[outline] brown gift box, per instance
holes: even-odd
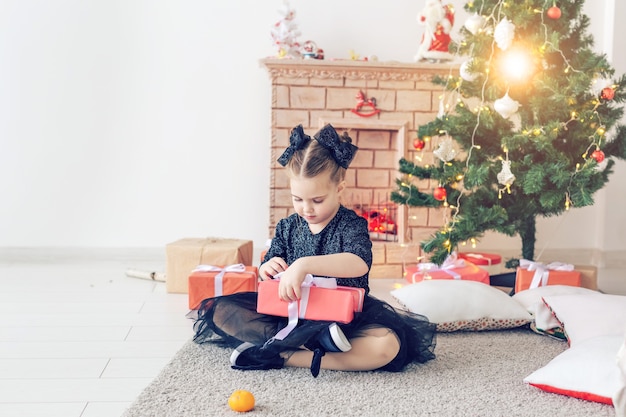
[[[191,273],[198,265],[229,265],[241,263],[247,266],[252,265],[253,249],[253,240],[218,238],[184,238],[166,245],[166,289],[168,293],[188,293],[188,280]]]
[[[592,265],[579,265],[575,264],[574,267],[576,271],[580,272],[581,276],[581,287],[593,290],[598,290],[597,279],[597,267]]]

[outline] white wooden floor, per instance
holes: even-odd
[[[118,417],[192,336],[192,322],[184,316],[188,311],[186,294],[167,294],[164,283],[126,277],[127,268],[151,271],[164,271],[164,265],[159,252],[127,252],[121,257],[119,250],[114,253],[81,251],[69,254],[59,253],[17,251],[11,255],[0,251],[0,417]],[[613,293],[626,294],[625,274],[623,270],[600,272],[601,283]],[[389,291],[402,280],[371,280],[372,294],[391,302]]]
[[[31,257],[19,255],[17,260],[0,262],[0,417],[35,416],[58,417],[118,417],[192,335],[191,320],[184,318],[187,311],[187,294],[167,294],[163,283],[127,277],[125,273],[128,267],[163,270],[163,265],[151,265],[147,262],[109,261],[99,255],[92,259],[82,253],[78,260],[56,255],[47,257],[40,253]]]

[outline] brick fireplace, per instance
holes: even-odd
[[[398,162],[402,156],[408,159],[421,158],[424,164],[433,162],[430,142],[423,151],[415,151],[413,144],[418,126],[431,120],[437,115],[441,87],[430,83],[434,75],[446,75],[450,73],[450,65],[441,64],[354,61],[349,60],[280,59],[268,58],[260,62],[267,70],[272,81],[271,124],[271,159],[269,236],[273,235],[276,222],[292,212],[291,198],[286,177],[282,168],[276,161],[289,142],[290,130],[301,123],[306,133],[311,135],[329,122],[341,133],[347,131],[359,150],[347,173],[347,186],[342,203],[360,213],[370,220],[374,259],[370,278],[402,278],[405,264],[415,264],[421,255],[419,243],[443,224],[443,213],[438,209],[410,208],[389,203],[389,194],[395,187],[395,179],[399,177]],[[359,92],[367,99],[374,98],[378,113],[370,117],[362,117],[354,113]],[[419,187],[428,192],[435,186],[424,180]],[[370,113],[375,107],[371,105],[362,107],[362,113]],[[382,222],[383,230],[372,230]]]

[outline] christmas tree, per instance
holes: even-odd
[[[420,244],[432,263],[441,264],[459,245],[482,237],[487,230],[521,238],[523,259],[534,260],[536,221],[538,217],[556,216],[571,208],[587,206],[594,204],[593,194],[607,183],[616,159],[626,159],[626,128],[619,124],[623,111],[625,76],[617,77],[606,56],[593,51],[593,37],[587,33],[590,20],[581,10],[585,0],[526,0],[522,1],[472,0],[463,6],[470,16],[459,31],[460,38],[451,43],[450,51],[462,60],[459,70],[452,71],[448,77],[435,77],[434,82],[442,87],[439,115],[429,123],[419,126],[414,146],[420,150],[430,139],[434,149],[434,164],[424,165],[402,158],[398,170],[403,174],[391,196],[394,202],[412,207],[441,207],[446,215],[446,225]],[[419,180],[429,180],[435,191],[419,189]]]
[[[282,7],[279,11],[281,19],[273,25],[271,32],[272,41],[277,48],[277,55],[280,57],[299,58],[300,55],[298,38],[301,34],[295,21],[296,14],[295,10],[290,7],[289,2],[285,0]]]

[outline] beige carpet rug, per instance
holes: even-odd
[[[230,351],[213,345],[198,345],[189,341],[127,410],[123,417],[195,417],[243,415],[229,409],[227,399],[235,389],[250,390],[256,397],[256,408],[245,415],[254,416],[366,416],[451,416],[556,417],[615,416],[614,407],[543,392],[524,383],[523,378],[547,363],[566,348],[565,342],[538,335],[526,329],[502,331],[439,333],[435,352],[438,358],[425,364],[409,366],[403,373],[322,371],[317,379],[311,377],[308,369],[289,368],[267,371],[236,371],[229,367]]]

